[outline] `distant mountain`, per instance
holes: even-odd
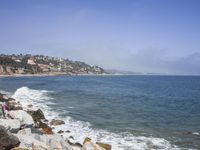
[[[0,75],[4,75],[25,74],[65,74],[69,75],[88,74],[105,74],[106,72],[103,68],[96,66],[92,66],[80,61],[73,61],[68,59],[58,58],[41,55],[21,55],[23,54],[17,55],[7,55],[1,54],[0,57]]]

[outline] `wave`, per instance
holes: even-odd
[[[168,141],[162,138],[149,137],[141,136],[134,136],[128,133],[120,133],[118,134],[109,132],[105,130],[99,129],[93,129],[91,128],[91,124],[88,122],[79,121],[75,120],[69,116],[67,116],[59,119],[63,119],[65,121],[65,125],[58,126],[53,130],[56,132],[60,130],[66,131],[68,130],[71,132],[67,132],[62,136],[68,137],[73,136],[74,140],[79,142],[82,143],[85,137],[89,137],[94,141],[99,141],[111,144],[113,150],[144,150],[149,149],[153,150],[154,149],[159,150],[157,149],[168,150],[176,150],[181,149],[176,146],[173,145]],[[32,104],[34,109],[36,109],[41,108],[44,113],[47,119],[50,120],[59,117],[59,113],[52,110],[54,109],[47,105],[53,103],[49,101],[54,99],[49,95],[53,91],[31,89],[27,87],[22,87],[18,89],[17,89],[13,95],[12,97],[21,102],[24,108],[27,109],[29,104]]]

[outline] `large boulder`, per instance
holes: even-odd
[[[0,119],[0,125],[4,126],[6,129],[7,130],[8,130],[13,133],[16,133],[20,128],[20,121],[17,119]]]
[[[22,110],[11,110],[13,111],[9,111],[10,116],[15,119],[19,119],[19,120],[22,126],[23,125],[33,125],[34,123],[33,119],[26,111]]]
[[[53,119],[50,123],[50,125],[51,125],[55,126],[64,124],[66,123],[62,120],[57,120]]]
[[[18,138],[10,133],[11,132],[6,131],[6,128],[2,126],[0,126],[0,150],[9,150],[15,147],[19,146],[20,142]]]

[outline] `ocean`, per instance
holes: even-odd
[[[172,150],[179,149],[183,150],[194,149],[200,149],[200,77],[196,76],[142,76],[121,75],[117,76],[68,76],[14,77],[0,77],[0,92],[6,93],[11,95],[25,105],[32,103],[34,107],[42,109],[49,120],[55,118],[60,118],[64,120],[66,124],[59,127],[55,130],[68,130],[72,132],[68,133],[73,136],[75,141],[82,142],[86,136],[95,140],[112,144],[114,150],[131,150],[166,149]]]

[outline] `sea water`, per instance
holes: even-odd
[[[0,92],[4,92],[8,93],[21,102],[25,106],[29,104],[33,104],[35,109],[39,108],[43,110],[48,119],[63,119],[66,124],[54,129],[58,131],[61,129],[65,131],[69,130],[67,137],[72,135],[75,141],[83,142],[85,137],[90,137],[94,141],[100,141],[112,144],[114,150],[132,150],[155,149],[200,149],[200,77],[194,76],[48,76],[44,77],[8,77],[0,78]]]

